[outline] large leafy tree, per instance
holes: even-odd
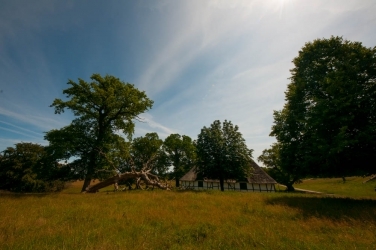
[[[45,135],[45,139],[49,141],[49,145],[46,148],[47,153],[54,159],[61,159],[70,160],[66,164],[72,171],[67,174],[66,178],[72,180],[85,179],[89,162],[90,151],[94,150],[98,155],[97,163],[99,167],[95,171],[93,178],[102,180],[117,173],[119,170],[114,168],[114,164],[121,167],[129,156],[130,143],[126,142],[124,138],[117,134],[112,134],[107,137],[102,148],[93,148],[95,140],[95,134],[92,133],[85,124],[80,123],[80,120],[75,120],[69,125],[60,129],[50,131]]]
[[[282,111],[274,111],[274,124],[272,128],[271,136],[275,136],[279,145],[279,167],[283,170],[298,177],[308,175],[331,176],[343,176],[351,174],[375,172],[376,138],[376,48],[366,48],[359,42],[351,42],[339,37],[332,37],[328,39],[320,39],[307,43],[293,61],[295,66],[291,71],[291,81],[286,92],[286,103]]]
[[[77,158],[76,162],[76,166],[82,170],[85,180],[82,189],[84,192],[93,178],[97,178],[101,171],[108,166],[107,162],[104,156],[114,151],[116,147],[122,148],[126,147],[124,140],[117,134],[120,132],[124,133],[130,139],[134,131],[134,119],[138,119],[138,115],[146,111],[152,107],[153,101],[149,99],[143,91],[140,91],[131,84],[125,83],[113,76],[107,75],[103,77],[98,74],[93,74],[91,77],[92,82],[88,83],[81,79],[77,83],[71,80],[67,84],[71,86],[63,91],[68,100],[55,99],[51,106],[55,108],[55,113],[59,114],[65,111],[65,109],[70,109],[76,117],[70,125],[59,130],[52,130],[46,134],[46,138],[53,146],[51,150],[63,157],[72,157]],[[62,141],[62,145],[58,144]]]
[[[167,157],[168,163],[173,166],[173,173],[176,183],[176,187],[179,187],[179,181],[182,176],[191,168],[192,168],[195,162],[196,154],[196,149],[193,141],[189,136],[176,134],[170,134],[165,140],[163,144],[163,149]]]
[[[18,192],[33,192],[60,191],[64,186],[66,172],[70,170],[65,166],[57,162],[46,152],[45,147],[38,144],[28,143],[18,143],[13,147],[9,147],[3,151],[0,157],[0,189],[3,189]]]
[[[233,179],[242,180],[250,174],[251,169],[250,160],[252,156],[252,150],[248,148],[242,135],[239,131],[238,126],[234,125],[229,121],[225,120],[222,126],[221,121],[217,120],[212,123],[210,127],[204,127],[198,137],[196,145],[197,149],[197,173],[208,178],[220,180],[221,191],[224,191],[224,180]]]

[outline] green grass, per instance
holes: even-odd
[[[295,184],[294,187],[297,188],[312,190],[321,192],[341,197],[361,198],[366,199],[376,199],[376,194],[375,190],[376,186],[376,180],[371,181],[366,183],[362,183],[369,178],[367,176],[366,178],[360,177],[346,177],[346,181],[343,182],[342,178],[329,178],[311,179],[303,180],[303,182],[299,184]]]
[[[154,190],[154,191],[101,192],[94,194],[79,194],[80,184],[73,184],[62,193],[42,195],[27,194],[21,195],[0,193],[0,249],[321,249],[375,249],[376,241],[376,200],[368,200],[289,193],[262,193],[173,191]]]

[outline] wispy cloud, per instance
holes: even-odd
[[[0,126],[0,129],[3,130],[7,131],[21,135],[22,135],[32,138],[36,139],[40,139],[42,137],[38,137],[25,133],[15,130],[7,128]]]
[[[63,120],[58,119],[54,119],[49,117],[34,115],[22,113],[17,113],[9,110],[3,109],[5,108],[0,107],[0,114],[1,114],[8,117],[9,118],[17,120],[21,122],[35,126],[45,131],[48,130],[55,128],[59,128],[64,126],[67,124],[62,121]]]
[[[150,130],[146,130],[144,125],[144,131],[148,131],[153,132],[155,131],[158,132],[163,135],[169,135],[175,133],[175,131],[159,123],[154,120],[152,115],[145,113],[141,115],[140,116],[140,117],[148,126]],[[143,125],[139,123],[138,123],[138,125]]]
[[[31,133],[35,135],[40,137],[43,136],[42,134],[28,129],[22,128],[24,127],[17,126],[13,124],[7,122],[1,121],[0,122],[1,123],[2,123],[10,126],[22,131],[24,131],[28,133],[28,135]]]
[[[169,29],[169,37],[163,40],[163,43],[157,44],[159,52],[145,67],[138,81],[142,89],[146,89],[151,93],[157,93],[165,89],[172,84],[177,84],[175,81],[186,71],[189,66],[196,62],[196,60],[206,54],[210,55],[215,47],[221,45],[226,45],[227,42],[236,40],[242,34],[244,23],[255,25],[256,21],[252,16],[252,11],[245,11],[239,5],[236,9],[229,11],[215,11],[217,5],[210,1],[208,2],[189,2],[189,4],[182,4],[179,9],[174,9],[178,14],[173,16],[168,21],[169,25],[166,25],[165,29]],[[164,5],[164,8],[171,8],[171,5]],[[226,53],[224,48],[217,48]]]

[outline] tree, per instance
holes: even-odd
[[[64,187],[64,178],[65,174],[68,170],[65,166],[53,160],[46,152],[44,147],[38,144],[28,143],[18,143],[13,147],[9,147],[5,150],[4,150],[0,156],[0,189],[3,189],[16,192],[35,192],[58,191],[62,190]]]
[[[279,143],[274,143],[270,149],[263,150],[262,154],[258,157],[258,161],[262,162],[267,168],[267,173],[272,177],[279,183],[286,185],[288,191],[295,191],[293,184],[299,182],[301,177],[299,170],[301,170],[294,165],[282,165],[280,158],[280,153],[281,147]],[[286,167],[283,170],[281,166]],[[288,167],[290,169],[285,169]]]
[[[319,39],[305,44],[298,56],[293,61],[295,66],[291,71],[291,81],[285,93],[286,97],[286,103],[281,111],[274,111],[274,124],[270,135],[276,137],[279,146],[279,168],[287,173],[301,177],[306,175],[325,176],[344,176],[354,174],[375,172],[376,138],[376,48],[366,48],[359,42],[351,42],[339,37],[332,37],[328,39]]]
[[[150,174],[161,176],[165,175],[168,169],[166,158],[164,153],[161,148],[164,140],[160,139],[157,133],[153,132],[154,133],[148,133],[144,136],[139,137],[134,139],[131,144],[130,150],[130,155],[121,169],[120,167],[121,172],[126,171],[140,171],[145,168],[146,165],[149,170]],[[137,187],[140,187],[139,183],[141,179],[136,180]]]
[[[103,169],[108,168],[108,163],[104,158],[105,155],[114,150],[114,147],[121,143],[124,148],[124,142],[116,132],[122,132],[130,139],[134,131],[134,119],[138,119],[138,115],[146,111],[152,107],[153,101],[149,99],[143,91],[140,91],[131,84],[123,82],[113,76],[107,75],[104,77],[98,74],[91,75],[92,82],[88,83],[81,79],[77,83],[71,80],[67,84],[71,86],[63,91],[68,100],[55,99],[51,106],[55,108],[55,113],[60,114],[66,109],[70,109],[77,118],[73,120],[70,125],[59,130],[52,130],[46,134],[46,139],[50,141],[50,144],[55,145],[54,151],[63,157],[75,157],[79,159],[75,161],[83,171],[85,180],[82,189],[84,192],[93,178],[97,178]],[[59,142],[63,142],[63,146],[58,145]],[[72,143],[66,140],[71,140],[75,143]]]
[[[159,158],[162,154],[161,147],[163,143],[163,140],[159,138],[158,134],[154,132],[155,133],[148,133],[144,136],[139,137],[134,139],[130,151],[130,159],[132,159],[132,166],[134,166],[136,170],[142,169],[145,163],[149,163],[149,168],[153,169],[153,171],[158,171],[156,168],[158,166],[158,162]],[[164,172],[161,169],[159,172]]]
[[[104,154],[104,157],[109,165],[115,170],[116,174],[94,185],[87,188],[85,192],[96,192],[101,188],[114,184],[117,191],[118,187],[118,183],[127,184],[131,190],[131,184],[136,184],[136,187],[142,189],[141,185],[142,181],[146,184],[146,186],[158,187],[162,189],[169,189],[167,184],[162,184],[158,176],[164,175],[167,170],[165,153],[161,149],[162,142],[164,141],[159,138],[157,133],[147,133],[146,135],[134,139],[130,145],[128,157],[121,156],[119,157],[115,156],[109,157]]]
[[[221,121],[217,120],[211,124],[210,128],[204,127],[198,137],[196,145],[197,149],[197,174],[208,178],[220,180],[221,191],[224,191],[224,180],[232,179],[241,180],[245,179],[250,173],[251,169],[250,160],[252,156],[252,150],[248,149],[238,127],[233,125],[230,121],[225,120],[222,127]]]
[[[192,140],[189,136],[176,134],[170,134],[165,140],[163,144],[163,149],[167,157],[169,164],[173,166],[173,172],[176,184],[176,187],[179,187],[179,181],[182,176],[191,168],[192,168],[196,157],[195,153],[196,148]]]

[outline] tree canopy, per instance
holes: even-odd
[[[130,152],[130,158],[132,162],[130,165],[134,167],[139,171],[147,164],[149,169],[156,174],[164,174],[167,170],[166,162],[166,158],[161,148],[163,143],[163,139],[159,139],[158,133],[152,132],[154,133],[148,133],[143,136],[136,138],[132,141]]]
[[[165,153],[167,158],[168,164],[173,166],[173,174],[175,179],[176,187],[179,187],[179,181],[182,176],[191,168],[192,168],[195,162],[196,154],[196,149],[194,144],[192,140],[189,136],[176,134],[170,134],[165,140],[163,144],[163,149]]]
[[[85,191],[91,180],[99,175],[100,171],[108,166],[104,155],[118,149],[127,148],[124,139],[116,133],[124,133],[130,139],[134,131],[134,119],[138,119],[138,115],[146,111],[152,107],[153,101],[149,99],[143,91],[140,91],[131,84],[122,82],[117,78],[113,76],[107,75],[103,77],[98,74],[93,74],[91,77],[92,82],[88,83],[81,79],[77,83],[71,80],[67,84],[71,86],[63,91],[68,100],[55,99],[51,106],[55,108],[55,113],[59,114],[63,112],[67,109],[71,110],[76,117],[69,126],[63,128],[58,130],[52,130],[46,134],[46,139],[50,142],[51,150],[63,158],[76,157],[75,165],[81,168],[85,181],[81,191]]]
[[[5,150],[4,150],[0,156],[0,189],[3,189],[16,192],[33,192],[60,191],[64,186],[66,172],[70,170],[65,166],[53,160],[47,153],[44,147],[38,144],[28,143],[18,143],[13,147],[9,147]]]
[[[250,173],[251,169],[250,160],[252,156],[252,150],[248,149],[244,139],[239,131],[238,126],[234,125],[229,121],[225,120],[222,126],[221,121],[217,120],[212,123],[210,127],[204,127],[198,136],[196,145],[197,149],[197,174],[212,179],[219,179],[220,181],[221,191],[224,191],[224,180],[234,179],[237,180],[244,180]]]
[[[274,112],[274,124],[270,135],[275,136],[278,142],[279,167],[288,173],[295,175],[295,180],[304,175],[327,176],[343,176],[351,174],[375,172],[376,138],[376,48],[366,48],[359,42],[352,42],[339,37],[332,37],[328,39],[318,39],[305,44],[293,62],[295,67],[291,71],[291,81],[285,93],[286,101],[283,110]]]
[[[274,179],[279,183],[286,185],[288,191],[294,191],[293,184],[300,181],[301,176],[300,169],[295,167],[297,165],[282,165],[280,155],[281,145],[278,143],[273,143],[271,148],[263,150],[262,154],[258,157],[258,161],[262,162],[267,168],[267,173]]]

